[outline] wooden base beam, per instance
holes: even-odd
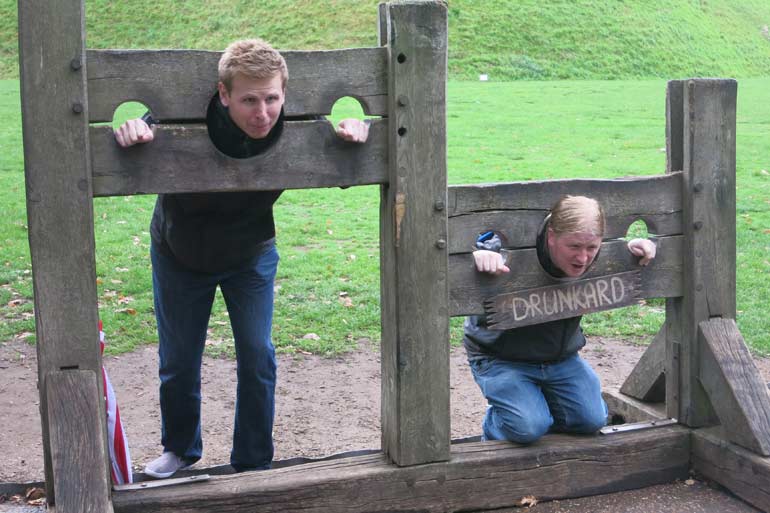
[[[182,486],[115,492],[113,498],[114,511],[143,513],[244,512],[318,513],[333,511],[340,513],[365,512],[448,512],[491,509],[514,506],[522,497],[532,495],[541,500],[571,498],[645,487],[687,477],[690,467],[690,430],[679,425],[603,436],[548,435],[536,444],[525,446],[504,442],[472,442],[452,445],[450,461],[403,467],[388,463],[383,454],[359,456],[266,471],[224,476],[212,476],[209,480]]]
[[[715,427],[693,431],[692,440],[692,463],[694,471],[708,479],[714,481],[723,486],[742,499],[763,511],[770,511],[770,458],[759,456],[735,444],[729,442],[724,439],[722,429]]]

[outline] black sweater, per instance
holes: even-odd
[[[248,191],[237,192],[162,194],[158,196],[150,227],[152,241],[162,253],[173,258],[181,265],[190,270],[209,273],[214,273],[236,268],[256,256],[265,245],[271,243],[275,236],[275,230],[272,206],[283,191]],[[210,104],[207,115],[207,121],[212,142],[222,153],[235,158],[245,158],[252,157],[266,150],[279,138],[283,128],[283,111],[275,126],[264,139],[252,139],[233,123],[227,110],[216,96]]]
[[[557,362],[572,356],[584,346],[586,341],[580,326],[581,316],[562,319],[506,330],[495,330],[487,328],[486,316],[470,316],[465,320],[463,341],[469,359],[493,357],[511,361],[535,363]],[[547,225],[545,222],[540,230],[537,240],[537,250],[539,259],[544,269],[555,278],[565,276],[552,262],[548,253],[546,241]]]

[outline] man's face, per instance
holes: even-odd
[[[601,246],[602,238],[587,232],[566,233],[558,235],[548,228],[547,240],[550,257],[555,266],[561,270],[569,277],[579,277],[585,272],[593,261]]]
[[[275,125],[279,117],[285,98],[281,75],[279,73],[269,78],[250,78],[239,74],[234,77],[230,92],[220,81],[218,87],[222,104],[229,108],[229,114],[234,123],[250,137],[254,139],[260,139],[265,137]]]

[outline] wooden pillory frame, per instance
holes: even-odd
[[[20,62],[28,221],[34,280],[40,397],[48,500],[60,512],[308,512],[463,511],[505,507],[530,494],[543,499],[574,497],[652,485],[686,477],[692,469],[720,483],[761,509],[770,510],[770,400],[735,324],[735,81],[699,79],[669,82],[667,98],[667,174],[619,180],[575,180],[450,187],[447,193],[445,114],[447,11],[441,1],[410,1],[380,5],[380,47],[318,52],[284,52],[291,72],[286,108],[287,115],[328,114],[339,96],[357,97],[367,114],[377,116],[365,146],[338,142],[326,121],[287,122],[281,141],[265,155],[239,161],[222,156],[209,142],[202,120],[216,81],[217,51],[86,51],[83,0],[19,1]],[[117,195],[349,186],[381,184],[382,406],[382,452],[209,479],[182,486],[110,488],[101,384],[92,197]],[[675,418],[679,421],[616,426],[617,434],[589,436],[550,435],[528,447],[502,442],[450,443],[448,317],[482,312],[485,297],[551,284],[537,262],[532,236],[549,206],[563,193],[592,195],[606,207],[609,229],[592,277],[637,269],[620,240],[631,223],[641,218],[659,239],[659,257],[641,272],[641,297],[667,297],[665,325],[619,393],[606,394],[612,408],[632,420]],[[115,107],[129,100],[143,101],[159,119],[179,123],[160,126],[152,145],[119,150],[108,127],[89,124],[111,120]],[[493,228],[505,235],[517,271],[505,279],[478,276],[472,268],[469,246],[480,228]]]

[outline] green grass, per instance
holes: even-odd
[[[635,81],[566,81],[487,83],[451,81],[448,86],[448,176],[451,184],[576,177],[610,177],[662,173],[665,165],[664,118],[665,81],[661,80]],[[274,340],[279,351],[304,351],[327,354],[348,350],[362,337],[379,339],[378,187],[286,191],[276,205],[276,220],[282,261],[278,272]],[[770,335],[764,315],[770,296],[770,79],[748,79],[739,81],[737,144],[737,256],[738,324],[749,345],[758,353],[770,354]],[[99,305],[112,353],[156,341],[151,297],[148,226],[154,202],[153,196],[101,198],[94,201]],[[17,80],[0,81],[0,114],[5,120],[0,141],[0,322],[0,341],[17,335],[33,341],[32,291],[25,211],[23,169]],[[663,321],[663,301],[653,300],[647,305],[588,316],[583,324],[588,334],[626,337],[633,340],[652,337]],[[230,355],[232,346],[225,308],[218,298],[211,324],[209,353]],[[351,100],[335,109],[334,118],[360,114],[360,108]],[[458,342],[460,319],[452,322],[453,341]],[[123,115],[138,115],[136,108]],[[320,338],[302,338],[313,333]]]
[[[770,3],[765,0],[548,0],[449,0],[449,73],[453,79],[476,79],[480,73],[488,73],[493,81],[520,79],[617,79],[661,77],[670,78],[701,75],[747,77],[770,75]],[[128,3],[110,0],[86,0],[87,47],[92,48],[178,48],[223,49],[230,40],[257,35],[284,49],[318,49],[377,45],[377,0],[223,0],[215,3],[202,0],[134,0]],[[18,77],[17,38],[17,0],[0,0],[0,78]]]

